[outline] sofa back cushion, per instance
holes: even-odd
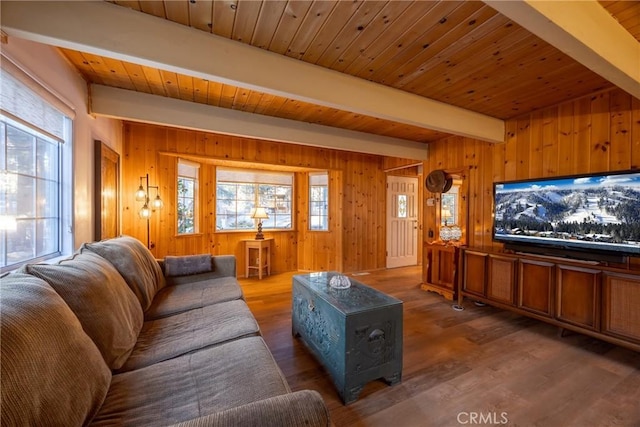
[[[143,323],[143,313],[138,301],[116,269],[107,261],[98,255],[91,252],[86,251],[77,253],[70,258],[54,265],[40,264],[31,264],[23,267],[23,272],[36,276],[46,281],[61,296],[78,318],[83,328],[99,349],[110,369],[118,369],[124,364],[135,344]]]
[[[83,248],[96,253],[106,259],[118,270],[138,299],[144,312],[148,309],[156,293],[166,285],[165,279],[160,266],[150,251],[138,240],[128,236],[124,236],[116,238],[109,239],[98,242],[84,244]]]
[[[96,346],[83,330],[76,316],[58,294],[45,282],[33,276],[22,274],[11,274],[0,279],[0,310],[2,314],[0,318],[0,366],[2,382],[0,389],[1,425],[7,426],[28,425],[44,425],[77,426],[88,424],[103,403],[111,381],[111,373]]]

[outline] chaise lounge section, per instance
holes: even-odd
[[[1,283],[1,425],[36,425],[157,426],[178,424],[184,426],[226,425],[231,426],[326,426],[331,424],[327,409],[319,393],[309,390],[292,392],[263,339],[256,321],[245,302],[238,282],[234,257],[203,255],[167,258],[159,263],[137,239],[126,236],[83,245],[73,256],[56,264],[31,264],[3,277]]]

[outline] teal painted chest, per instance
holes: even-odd
[[[293,276],[292,295],[292,333],[299,337],[328,372],[345,404],[355,401],[366,383],[381,378],[391,385],[401,382],[402,364],[403,302],[350,278],[351,286],[345,289],[336,289],[330,286],[330,279],[339,274],[332,271]]]

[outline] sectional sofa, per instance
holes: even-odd
[[[154,426],[170,425],[191,426],[331,426],[326,406],[318,393],[310,390],[292,392],[260,334],[259,327],[244,300],[236,275],[236,265],[234,256],[202,255],[166,258],[159,262],[136,238],[122,237],[83,245],[73,256],[56,264],[30,264],[0,279],[1,327],[1,425],[30,425],[77,426],[83,425]]]

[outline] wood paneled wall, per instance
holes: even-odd
[[[429,161],[424,164],[425,174],[434,169],[456,170],[461,169],[466,170],[469,203],[467,215],[468,246],[499,249],[503,246],[491,240],[492,216],[492,182],[606,171],[616,171],[640,168],[640,101],[619,90],[612,90],[596,94],[554,107],[545,109],[507,122],[507,138],[505,143],[493,144],[462,137],[447,138],[430,145]],[[425,241],[429,241],[426,230],[435,228],[435,207],[425,206]],[[632,263],[640,265],[640,260],[633,258]]]
[[[159,185],[166,208],[152,216],[150,223],[151,241],[155,243],[154,253],[157,257],[194,253],[235,254],[241,267],[244,262],[241,240],[253,237],[253,233],[215,232],[215,165],[202,165],[200,193],[201,197],[200,234],[192,236],[175,236],[175,199],[176,155],[281,166],[330,170],[330,232],[307,231],[308,180],[305,172],[296,173],[295,231],[266,233],[275,239],[273,251],[273,270],[277,272],[297,270],[334,270],[350,272],[385,268],[386,169],[407,162],[378,156],[279,143],[127,122],[125,129],[122,194],[123,232],[146,242],[146,222],[136,216],[141,204],[132,197],[141,177],[149,172],[151,185]],[[502,246],[491,241],[492,213],[492,183],[499,181],[640,168],[640,101],[619,90],[611,90],[507,121],[507,141],[499,145],[462,137],[447,138],[429,146],[429,160],[424,163],[424,175],[435,169],[463,171],[467,193],[467,242],[469,246],[498,249]],[[423,240],[430,241],[428,230],[436,230],[436,208],[423,203]],[[425,191],[423,200],[434,196]],[[417,168],[408,168],[413,175],[418,173]]]
[[[298,180],[296,184],[296,191],[298,211],[298,270],[309,271],[317,270],[326,271],[343,271],[343,261],[339,248],[343,248],[343,220],[342,216],[344,203],[343,184],[343,172],[339,170],[329,170],[329,194],[334,196],[329,200],[329,231],[323,231],[309,230],[308,226],[309,186],[309,175],[305,173],[298,174]]]
[[[385,267],[385,218],[386,176],[384,171],[385,157],[229,136],[128,122],[125,126],[124,149],[122,160],[122,232],[146,242],[146,221],[137,216],[142,203],[135,201],[133,194],[139,185],[139,177],[150,174],[150,185],[158,185],[165,205],[162,211],[154,213],[150,221],[150,238],[155,256],[207,253],[236,255],[238,260],[238,275],[244,275],[244,254],[241,239],[253,238],[256,232],[215,232],[215,165],[202,163],[200,181],[200,234],[189,236],[176,236],[176,155],[193,156],[201,158],[262,164],[269,168],[276,166],[328,170],[330,174],[330,232],[307,231],[308,180],[305,172],[296,172],[295,191],[297,202],[294,208],[296,231],[268,232],[264,235],[275,239],[272,251],[272,272],[299,270],[335,270],[349,272],[380,269]]]

